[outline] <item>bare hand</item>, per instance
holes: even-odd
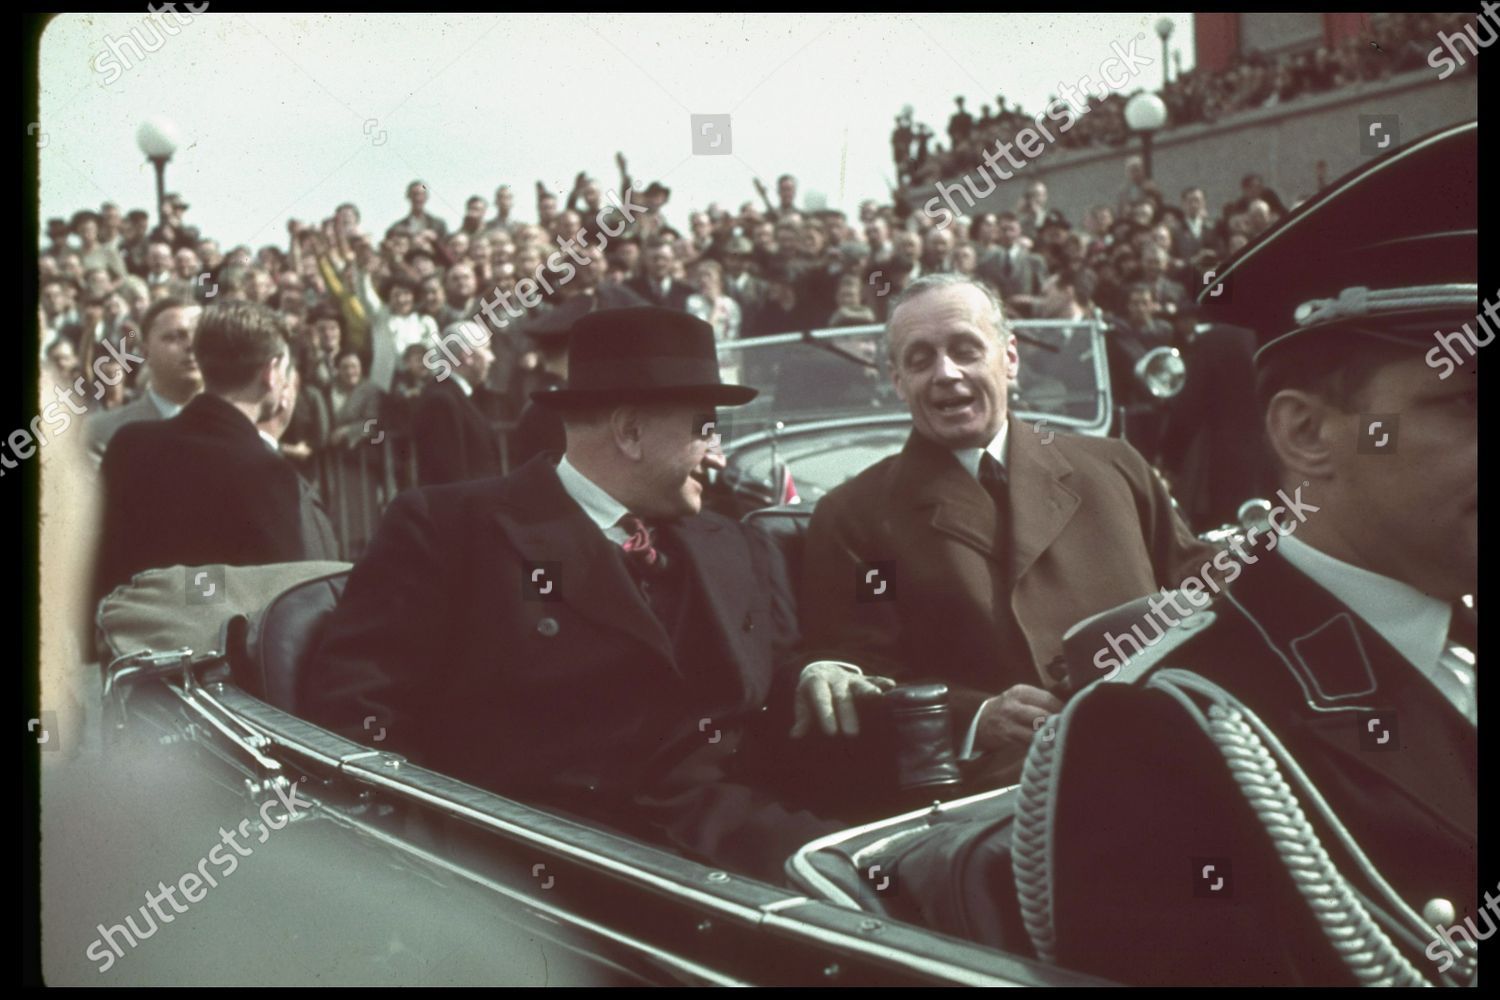
[[[1029,744],[1037,730],[1036,720],[1060,712],[1064,704],[1047,690],[1027,685],[1015,685],[998,696],[986,702],[981,712],[975,737],[976,750],[990,750],[1012,748]]]
[[[824,735],[858,735],[859,727],[855,699],[877,696],[895,686],[895,682],[887,678],[860,675],[832,661],[816,661],[803,669],[795,695],[795,718],[790,738],[799,738],[810,732],[815,718]]]

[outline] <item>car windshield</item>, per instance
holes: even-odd
[[[718,430],[727,448],[774,428],[778,421],[786,427],[828,421],[896,420],[908,413],[892,386],[882,326],[872,325],[801,333],[789,333],[726,342],[718,345],[722,379],[755,387],[761,394],[747,406],[723,409],[718,415]],[[1013,387],[1012,409],[1026,420],[1041,420],[1086,433],[1101,433],[1109,420],[1107,372],[1099,323],[1092,321],[1020,321],[1012,322],[1020,358],[1019,375]]]

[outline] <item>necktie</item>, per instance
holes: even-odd
[[[1004,467],[990,452],[986,451],[981,455],[977,480],[993,500],[997,513],[996,540],[997,556],[1001,565],[1009,568],[1009,533],[1010,527],[1008,485],[1008,477]]]
[[[656,548],[654,540],[654,529],[639,517],[633,514],[625,514],[618,522],[630,535],[621,547],[626,559],[626,563],[636,577],[643,580],[658,576],[665,571],[667,563],[666,555]]]

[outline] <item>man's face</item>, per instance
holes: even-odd
[[[787,177],[780,180],[778,184],[778,194],[782,204],[787,205],[792,204],[795,200],[797,189],[797,184],[794,178]]]
[[[1045,208],[1048,199],[1047,190],[1043,184],[1035,183],[1026,190],[1026,197],[1028,201],[1033,207],[1040,208]]]
[[[952,249],[953,242],[950,233],[946,230],[935,229],[928,232],[926,240],[927,256],[934,261],[946,260]]]
[[[55,376],[59,384],[70,385],[79,377],[80,369],[76,353],[70,343],[64,341],[52,349],[48,354],[48,359],[52,363]]]
[[[893,247],[893,256],[902,261],[909,263],[914,261],[919,257],[921,246],[921,239],[915,232],[903,231],[895,235]]]
[[[977,266],[977,252],[973,244],[965,244],[954,250],[954,269],[964,274],[972,274]]]
[[[251,276],[251,291],[254,301],[264,303],[269,302],[276,289],[276,284],[270,273],[264,270],[255,270]]]
[[[865,240],[874,252],[884,246],[888,233],[887,228],[883,220],[876,219],[865,226]]]
[[[889,322],[889,339],[893,361],[893,381],[898,394],[911,410],[916,431],[935,443],[951,449],[986,446],[1006,419],[1008,386],[1018,371],[1018,355],[1013,338],[997,329],[991,305],[979,288],[965,285],[934,289],[900,305]]]
[[[1130,293],[1127,305],[1127,315],[1133,325],[1138,327],[1143,326],[1150,320],[1154,311],[1154,297],[1151,292],[1144,290],[1137,290]]]
[[[341,334],[339,323],[335,320],[325,318],[318,320],[312,324],[311,328],[315,343],[322,352],[330,355],[340,348]]]
[[[559,214],[553,222],[553,232],[558,239],[571,238],[576,235],[582,224],[581,216],[575,212],[568,210]]]
[[[85,245],[91,245],[97,242],[98,238],[98,224],[93,218],[84,218],[79,221],[77,228],[77,232],[80,239]]]
[[[345,390],[350,390],[358,385],[363,375],[361,362],[358,356],[353,354],[347,354],[340,359],[337,366],[337,377],[340,384]]]
[[[998,241],[1000,245],[1008,248],[1018,241],[1021,235],[1021,227],[1019,221],[1014,219],[1004,219],[999,222],[999,234]]]
[[[102,207],[101,212],[103,227],[110,232],[116,231],[120,228],[121,220],[121,213],[119,207],[112,204],[109,204]]]
[[[424,208],[427,202],[428,196],[425,186],[421,184],[413,184],[408,188],[407,195],[408,199],[414,212],[421,212]]]
[[[171,250],[166,244],[154,243],[147,248],[147,259],[150,270],[154,272],[161,272],[169,269],[171,265]]]
[[[194,354],[193,339],[202,311],[198,306],[166,310],[156,317],[150,329],[145,332],[143,353],[154,382],[159,385],[183,386],[190,384],[201,386],[202,375]]]
[[[462,301],[473,297],[477,288],[477,283],[473,269],[465,266],[454,266],[450,271],[448,277],[449,288],[453,295]]]
[[[1339,516],[1351,518],[1347,536],[1358,546],[1368,568],[1447,601],[1477,592],[1478,530],[1477,357],[1442,380],[1420,355],[1376,370],[1360,395],[1357,413],[1333,412],[1328,433],[1340,444],[1332,489],[1337,490]],[[1358,445],[1371,437],[1372,414],[1399,414],[1399,435],[1389,453],[1364,453]],[[1309,486],[1310,502],[1318,502]]]
[[[1191,218],[1196,217],[1204,213],[1206,208],[1205,196],[1201,190],[1193,189],[1185,194],[1183,200],[1183,208],[1186,215]]]
[[[446,304],[442,283],[434,278],[430,278],[423,281],[420,308],[424,313],[435,316],[439,314]]]
[[[511,190],[507,187],[502,187],[496,190],[495,202],[499,215],[507,217],[512,208],[514,200],[514,196]]]
[[[656,519],[671,519],[695,515],[701,510],[703,493],[709,468],[724,469],[725,460],[711,429],[705,436],[703,428],[693,426],[701,417],[713,414],[710,407],[676,404],[641,408],[641,459],[638,465],[638,479],[635,484],[641,516]]]
[[[662,245],[651,249],[647,256],[647,265],[649,273],[652,279],[660,281],[667,277],[671,274],[675,258],[671,247],[667,245]]]
[[[466,204],[465,218],[469,221],[476,223],[483,219],[487,206],[483,199],[477,198],[472,198]]]
[[[549,195],[539,200],[539,222],[544,226],[549,226],[557,214],[558,205],[557,200],[554,196]]]
[[[101,269],[92,269],[85,273],[85,286],[89,298],[95,299],[105,297],[110,291],[112,286],[108,272]]]

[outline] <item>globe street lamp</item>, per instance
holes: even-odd
[[[1142,138],[1142,163],[1146,177],[1150,179],[1152,175],[1152,140],[1154,132],[1162,128],[1167,123],[1167,110],[1165,104],[1159,96],[1148,92],[1140,92],[1128,100],[1124,109],[1124,115],[1127,126],[1132,131],[1140,133]]]
[[[164,215],[164,174],[166,165],[179,145],[176,125],[164,117],[156,116],[143,121],[137,132],[138,146],[155,167],[158,211],[158,224],[162,222]]]
[[[1173,32],[1175,25],[1172,19],[1164,16],[1155,23],[1155,32],[1161,40],[1162,52],[1162,58],[1163,88],[1169,83],[1168,41]]]

